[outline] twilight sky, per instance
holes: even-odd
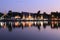
[[[38,11],[39,10],[41,10],[41,12],[45,12],[50,13],[52,11],[60,11],[60,0],[0,0],[0,12],[8,12],[10,10],[20,12],[22,11],[27,12],[33,12],[34,13]]]

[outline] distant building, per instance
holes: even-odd
[[[51,12],[51,19],[54,20],[58,20],[58,12]]]

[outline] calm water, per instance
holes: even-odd
[[[32,21],[26,22],[20,22],[16,21],[14,22],[8,21],[10,22],[0,22],[0,40],[60,40],[60,22],[58,21],[49,21],[51,22],[45,21],[38,21],[30,22]]]

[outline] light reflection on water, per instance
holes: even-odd
[[[21,21],[20,22],[18,21],[13,22],[9,21],[11,22],[0,22],[0,33],[1,37],[0,35],[1,39],[3,38],[6,39],[17,39],[26,40],[24,39],[29,40],[29,39],[32,40],[41,40],[39,39],[43,40],[47,40],[52,39],[50,40],[60,39],[60,21],[32,21],[34,22],[30,21],[25,22]],[[6,37],[5,38],[5,36],[6,36]]]
[[[33,27],[33,26],[38,28],[40,31],[40,26],[43,26],[49,23],[46,21],[42,22],[44,21],[38,21],[30,22],[32,21],[22,22],[24,21],[20,22],[16,21],[14,22],[0,22],[1,29],[2,28],[7,28],[7,27],[11,28],[9,27],[13,28],[22,27],[22,29],[26,27],[29,27],[27,28],[32,27]]]
[[[21,21],[22,22],[17,21],[13,22],[9,21],[11,22],[0,22],[0,28],[6,28],[4,29],[8,28],[9,31],[12,31],[13,28],[23,28],[21,29],[32,27],[30,28],[34,27],[38,28],[38,30],[42,29],[46,29],[47,26],[52,29],[56,29],[60,28],[60,22],[56,21],[49,21],[51,22],[45,21],[33,21],[35,22],[29,21],[25,22]]]

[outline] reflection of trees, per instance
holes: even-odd
[[[12,29],[11,25],[8,25],[8,29],[11,33]]]
[[[6,22],[7,27],[10,32],[12,31],[12,27],[10,23],[9,25],[9,22]]]
[[[37,26],[39,30],[40,30],[40,26]]]
[[[44,30],[46,27],[46,25],[43,25]]]

